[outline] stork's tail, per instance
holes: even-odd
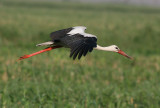
[[[44,52],[49,51],[53,49],[60,48],[62,46],[54,46],[52,47],[48,47],[44,49],[34,53],[27,55],[22,56],[17,60],[20,60],[25,59],[30,57]]]
[[[54,42],[50,41],[42,43],[35,45],[38,46],[42,46],[53,45]]]

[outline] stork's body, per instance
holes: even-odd
[[[19,60],[27,58],[38,54],[43,52],[52,50],[52,49],[64,47],[72,49],[71,50],[70,57],[73,57],[74,60],[78,55],[78,59],[79,59],[83,56],[81,55],[86,56],[86,55],[88,52],[92,52],[93,49],[108,51],[117,52],[129,58],[132,58],[130,57],[119,49],[116,45],[112,45],[107,47],[102,47],[98,45],[97,44],[97,38],[96,36],[91,34],[85,33],[86,27],[82,26],[75,26],[77,27],[73,27],[56,31],[51,33],[50,35],[51,39],[51,41],[46,42],[35,45],[38,46],[45,46],[45,45],[49,46],[49,47],[45,49],[29,55],[22,56]]]

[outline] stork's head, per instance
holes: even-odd
[[[112,46],[109,46],[111,50],[111,51],[116,52],[130,59],[134,59],[133,58],[129,56],[121,50],[120,50],[118,46],[114,45],[110,45]]]

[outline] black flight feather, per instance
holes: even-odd
[[[88,47],[87,45],[84,49],[83,57],[84,55],[85,57],[88,52]]]
[[[84,45],[83,47],[80,51],[78,57],[79,60],[82,56],[84,52],[84,47],[85,49]]]
[[[83,46],[82,44],[74,53],[73,59],[75,60],[75,59],[82,48]]]
[[[84,44],[82,43],[80,44],[76,47],[72,47],[71,50],[70,57],[72,57],[72,56],[75,52],[76,51],[80,48],[78,47],[80,47]]]

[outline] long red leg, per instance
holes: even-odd
[[[49,47],[34,53],[27,55],[22,56],[17,60],[20,60],[25,59],[30,57],[44,52],[49,51],[53,49],[60,48],[62,46],[52,46],[54,47]]]

